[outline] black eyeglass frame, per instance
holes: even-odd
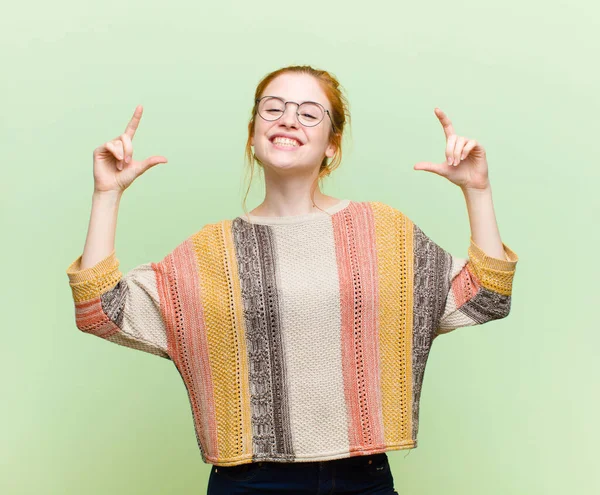
[[[310,103],[318,105],[323,110],[324,114],[328,114],[333,130],[335,127],[330,112],[321,104],[317,102],[311,101],[307,101],[299,103],[292,101],[286,101],[279,97],[266,95],[261,98],[255,100],[256,108],[256,112],[264,121],[272,122],[280,119],[283,113],[278,117],[274,119],[270,120],[263,117],[258,110],[261,101],[266,98],[274,98],[280,100],[284,105],[284,113],[288,103],[293,103],[297,105],[296,115],[298,122],[302,125],[306,127],[314,127],[320,124],[324,120],[324,116],[319,122],[313,125],[307,125],[301,122],[299,116],[299,109],[302,104],[306,103]]]

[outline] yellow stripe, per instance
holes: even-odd
[[[252,457],[252,439],[249,390],[248,385],[248,369],[244,319],[236,256],[231,231],[231,220],[221,222],[205,226],[193,239],[199,265],[201,294],[209,349],[208,350],[212,373],[216,420],[217,424],[218,462],[225,462],[231,458]]]
[[[375,220],[375,238],[378,262],[379,284],[379,326],[383,420],[386,444],[395,445],[412,446],[412,396],[413,392],[412,373],[412,310],[413,272],[412,229],[409,220],[400,212],[380,202],[370,202]]]
[[[468,252],[470,264],[475,274],[482,286],[490,290],[506,296],[510,296],[512,292],[512,284],[518,260],[518,256],[505,244],[503,244],[504,251],[509,259],[499,259],[489,256],[475,243],[471,236]]]
[[[119,281],[122,277],[122,273],[119,269],[119,263],[114,250],[109,255],[94,265],[82,270],[81,267],[82,256],[73,261],[66,270],[73,297],[75,303],[85,302],[96,298],[113,288]]]
[[[410,219],[403,214],[401,219],[403,231],[405,237],[404,252],[404,257],[406,265],[406,304],[405,321],[406,341],[407,371],[406,376],[408,381],[407,388],[409,407],[409,430],[408,435],[412,441],[413,419],[413,397],[414,391],[412,362],[413,356],[413,312],[414,302],[413,298],[414,292],[414,255],[415,251],[414,246],[414,226]]]

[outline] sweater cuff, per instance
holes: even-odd
[[[469,258],[479,267],[485,269],[501,271],[514,272],[519,259],[516,253],[509,248],[506,244],[502,244],[507,259],[501,259],[489,256],[476,244],[471,237],[470,240],[470,246],[468,250]]]
[[[512,292],[512,283],[514,276],[518,259],[517,255],[503,243],[504,252],[508,259],[500,259],[486,255],[480,247],[475,244],[471,237],[471,244],[469,248],[469,261],[468,268],[483,287],[489,290],[503,295],[510,296]]]
[[[69,283],[71,286],[88,282],[93,282],[103,278],[113,278],[116,273],[119,269],[119,261],[116,256],[114,249],[108,256],[94,265],[84,269],[83,271],[81,268],[81,261],[82,255],[70,264],[67,270],[67,275],[69,278]]]

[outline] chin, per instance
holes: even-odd
[[[268,165],[267,163],[267,168],[272,170],[284,172],[285,171],[289,171],[298,170],[302,168],[303,168],[296,164],[292,163],[269,163]]]
[[[300,164],[295,161],[290,160],[288,161],[284,160],[270,161],[260,160],[263,164],[263,168],[267,168],[276,171],[280,172],[295,171],[304,170],[308,170],[309,167],[305,164]]]

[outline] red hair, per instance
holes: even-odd
[[[316,78],[327,97],[332,109],[331,114],[332,127],[330,131],[330,142],[337,148],[331,160],[325,156],[319,168],[319,173],[311,190],[314,204],[314,192],[317,182],[327,176],[340,165],[342,157],[342,139],[346,123],[350,124],[350,115],[348,102],[342,91],[342,87],[334,75],[326,71],[316,69],[310,66],[290,66],[281,68],[266,75],[259,83],[256,88],[254,101],[258,100],[267,86],[277,77],[285,73],[306,74]],[[245,159],[250,168],[250,181],[243,202],[243,208],[246,213],[245,203],[250,187],[254,171],[254,161],[258,162],[260,166],[264,166],[252,151],[251,143],[257,112],[257,103],[253,106],[248,126],[248,136],[245,151]]]

